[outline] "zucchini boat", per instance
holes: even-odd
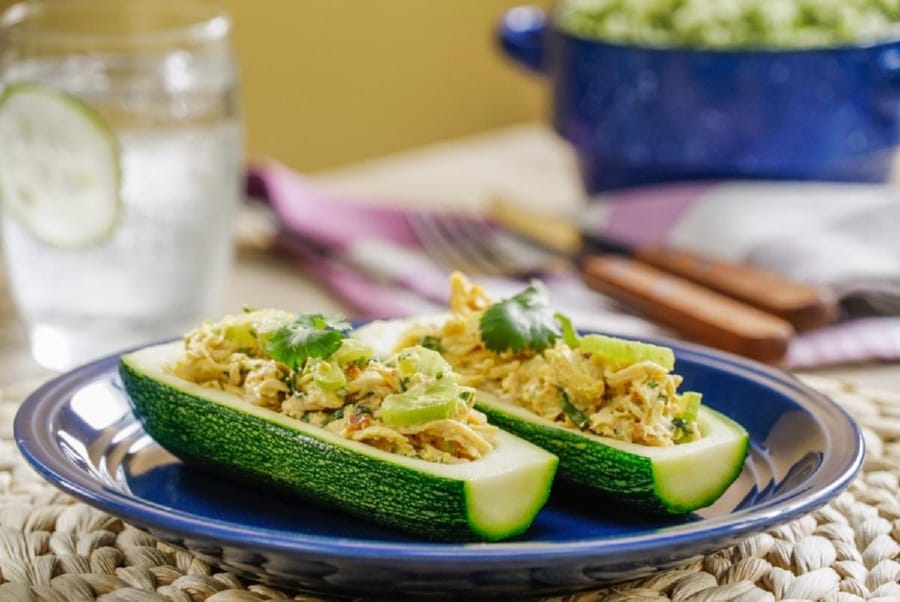
[[[622,502],[637,506],[646,511],[669,514],[683,514],[713,504],[740,474],[748,451],[748,435],[740,425],[720,413],[705,407],[699,408],[698,421],[702,436],[699,440],[671,446],[657,447],[625,442],[570,429],[527,410],[499,400],[486,394],[477,394],[476,407],[487,415],[490,422],[559,456],[559,478],[598,490]]]
[[[592,488],[630,505],[655,513],[682,514],[713,504],[740,474],[749,448],[749,436],[740,425],[718,412],[701,406],[702,394],[692,391],[678,392],[682,378],[673,372],[676,357],[670,348],[596,334],[579,336],[566,318],[551,310],[544,287],[537,281],[520,294],[495,303],[480,288],[456,273],[451,278],[451,314],[438,318],[374,323],[354,333],[383,352],[394,346],[406,346],[415,342],[438,349],[466,385],[478,389],[474,405],[494,424],[559,455],[559,478]]]
[[[184,343],[178,342],[139,349],[120,358],[120,375],[136,413],[149,435],[177,458],[232,476],[271,486],[407,532],[442,540],[500,540],[524,532],[547,499],[557,464],[555,455],[503,431],[497,433],[494,449],[475,461],[445,464],[399,455],[344,437],[270,409],[249,403],[234,393],[203,386],[176,376],[167,369],[185,355]]]

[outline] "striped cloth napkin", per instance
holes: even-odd
[[[710,257],[750,263],[825,287],[840,298],[846,314],[834,325],[797,336],[791,343],[784,367],[794,369],[863,361],[900,359],[900,237],[891,232],[900,222],[900,204],[890,189],[871,185],[790,183],[733,182],[725,183],[676,184],[612,193],[597,198],[580,218],[585,227],[631,243],[664,243],[692,250]],[[268,204],[279,225],[277,244],[345,305],[349,314],[358,318],[389,318],[445,311],[448,292],[447,269],[429,259],[408,222],[409,210],[361,199],[335,198],[322,192],[314,183],[275,161],[250,166],[247,181],[248,196]],[[618,304],[587,288],[575,274],[555,273],[544,277],[554,303],[580,327],[633,336],[676,335],[636,315],[624,312]],[[478,278],[496,299],[521,290],[523,281],[510,278]]]

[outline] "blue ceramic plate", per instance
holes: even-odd
[[[848,485],[862,463],[861,433],[844,411],[819,394],[779,371],[700,347],[677,344],[678,370],[685,378],[685,388],[704,392],[704,402],[741,422],[751,434],[752,450],[741,476],[715,505],[683,519],[647,518],[618,509],[604,501],[558,487],[526,535],[498,544],[448,544],[423,541],[294,499],[194,471],[167,454],[140,428],[117,377],[117,358],[110,357],[72,371],[44,385],[25,401],[15,420],[15,435],[21,452],[47,480],[76,498],[146,529],[160,539],[245,576],[282,586],[326,593],[399,595],[448,594],[550,593],[588,588],[669,568],[806,513],[826,503]]]

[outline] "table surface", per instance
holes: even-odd
[[[452,207],[467,211],[476,211],[494,195],[500,194],[533,209],[550,210],[563,214],[574,212],[585,203],[573,158],[565,144],[543,126],[522,125],[392,156],[319,175],[317,179],[323,188],[333,193],[359,199],[421,207],[433,206]],[[226,312],[238,311],[243,306],[290,308],[294,311],[333,311],[341,309],[339,303],[294,265],[260,252],[242,249],[237,254],[228,292],[220,310]],[[37,383],[51,375],[34,364],[29,355],[24,330],[18,321],[4,281],[0,278],[0,388],[17,383]],[[820,369],[815,374],[854,382],[866,387],[900,391],[900,364],[864,364]]]

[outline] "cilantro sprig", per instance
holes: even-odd
[[[328,358],[338,349],[346,336],[345,332],[351,327],[348,321],[341,316],[328,316],[321,314],[307,314],[299,316],[290,323],[271,332],[267,338],[267,350],[272,358],[294,369],[301,365],[309,358]]]
[[[567,340],[573,336],[570,322],[563,316],[554,313],[550,306],[548,293],[543,283],[534,279],[526,289],[512,297],[493,304],[483,313],[479,324],[481,339],[489,350],[499,353],[509,351],[517,353],[530,350],[535,353],[539,353],[553,345],[559,337],[564,335]]]

